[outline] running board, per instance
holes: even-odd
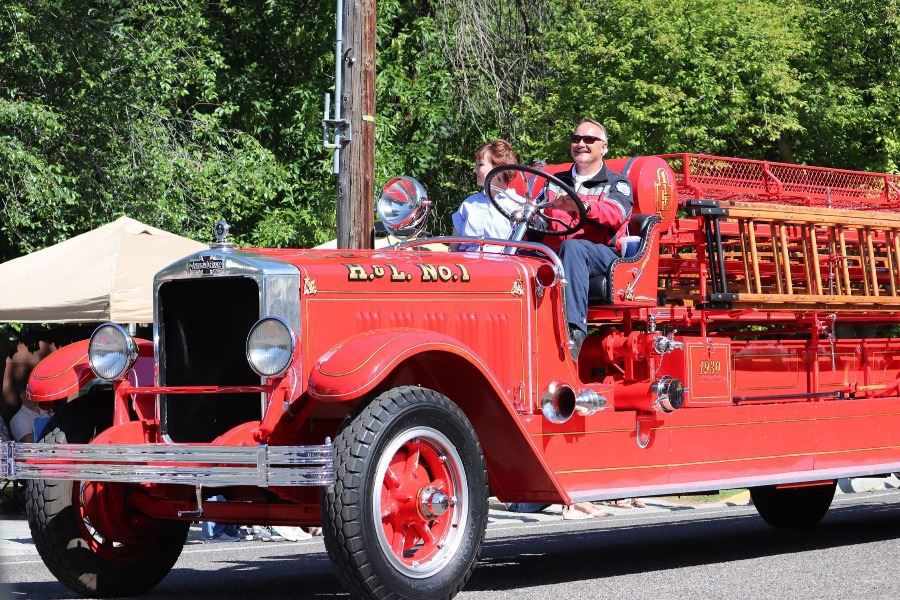
[[[12,480],[34,479],[137,483],[177,484],[199,486],[234,486],[241,485],[262,487],[329,486],[334,484],[333,446],[329,437],[322,446],[272,446],[264,445],[244,447],[179,444],[92,445],[2,442],[0,446],[0,478]]]

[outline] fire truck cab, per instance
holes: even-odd
[[[590,334],[576,363],[571,357],[563,302],[567,281],[559,257],[544,244],[513,240],[414,239],[385,250],[236,249],[221,229],[210,249],[184,258],[158,273],[154,283],[154,339],[136,339],[117,324],[103,324],[92,337],[48,356],[33,372],[27,393],[40,403],[68,399],[35,444],[4,443],[0,457],[5,476],[27,480],[28,517],[36,547],[55,577],[86,597],[132,595],[153,588],[177,561],[191,521],[323,526],[327,552],[343,585],[356,597],[447,598],[459,592],[475,568],[487,523],[489,492],[503,501],[562,503],[748,488],[761,517],[775,527],[814,526],[828,511],[838,478],[900,471],[900,345],[894,336],[900,320],[900,177],[682,153],[607,161],[631,180],[636,203],[630,232],[640,239],[635,253],[616,260],[607,276],[591,283]],[[416,181],[401,178],[388,183],[382,217],[403,226],[419,220],[425,192]],[[427,244],[462,242],[502,246],[503,252],[433,252]],[[527,193],[518,223],[541,209],[537,194]],[[520,167],[541,180],[553,175]]]

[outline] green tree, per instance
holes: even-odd
[[[591,0],[382,0],[378,2],[376,175],[378,185],[396,173],[417,176],[427,187],[436,207],[433,233],[449,229],[448,215],[473,188],[472,150],[492,137],[510,138],[523,161],[567,159],[566,131],[583,115],[593,115],[609,125],[614,155],[691,151],[792,160],[867,169],[896,169],[900,161],[898,0],[612,0],[599,4]],[[322,94],[333,86],[334,0],[8,0],[0,14],[0,260],[7,260],[126,214],[166,229],[208,240],[210,223],[227,217],[240,243],[305,247],[329,239],[334,234],[334,177],[321,138]]]
[[[0,199],[4,218],[1,223],[0,259],[8,259],[127,214],[163,228],[207,239],[209,226],[220,215],[232,221],[240,242],[263,243],[279,236],[292,243],[315,241],[314,227],[296,227],[292,236],[285,235],[285,213],[303,224],[300,182],[291,176],[293,164],[263,145],[257,132],[232,126],[235,114],[245,114],[244,97],[235,93],[233,99],[222,94],[231,91],[228,59],[233,59],[221,22],[224,13],[210,13],[206,2],[97,0],[91,1],[40,0],[32,2],[11,2],[0,16]]]
[[[802,25],[809,33],[813,47],[801,67],[809,75],[802,95],[807,108],[802,115],[803,135],[787,135],[783,145],[800,161],[829,166],[881,171],[897,171],[900,166],[900,2],[896,0],[805,0],[809,7]]]
[[[542,52],[548,64],[540,91],[526,95],[519,106],[523,145],[530,153],[560,158],[566,156],[565,133],[580,117],[593,115],[608,126],[615,155],[692,151],[758,157],[769,155],[784,132],[803,132],[799,117],[804,106],[802,97],[805,75],[795,66],[810,49],[801,27],[802,9],[790,2],[777,5],[769,0],[613,0],[600,6],[583,0],[556,2],[558,28],[545,32]]]

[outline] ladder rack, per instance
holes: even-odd
[[[691,200],[683,204],[690,215],[702,218],[705,237],[705,254],[711,286],[707,299],[713,304],[749,305],[771,309],[822,306],[830,309],[839,307],[872,310],[884,309],[897,310],[900,300],[900,214],[876,211],[866,212],[840,209],[727,201]]]

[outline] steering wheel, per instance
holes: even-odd
[[[586,219],[586,207],[572,187],[554,175],[549,174],[537,168],[520,164],[509,164],[496,167],[487,174],[484,185],[484,192],[498,211],[513,222],[519,223],[525,219],[528,229],[548,235],[563,236],[570,235],[581,229]],[[532,175],[525,197],[504,194],[505,205],[497,199],[500,193],[506,190],[506,186],[492,185],[495,177],[510,171]],[[540,201],[535,201],[551,182],[562,190],[549,200],[545,197]],[[539,177],[545,180],[539,192],[532,198],[534,180]],[[562,229],[550,230],[542,227],[548,223],[555,223]]]

